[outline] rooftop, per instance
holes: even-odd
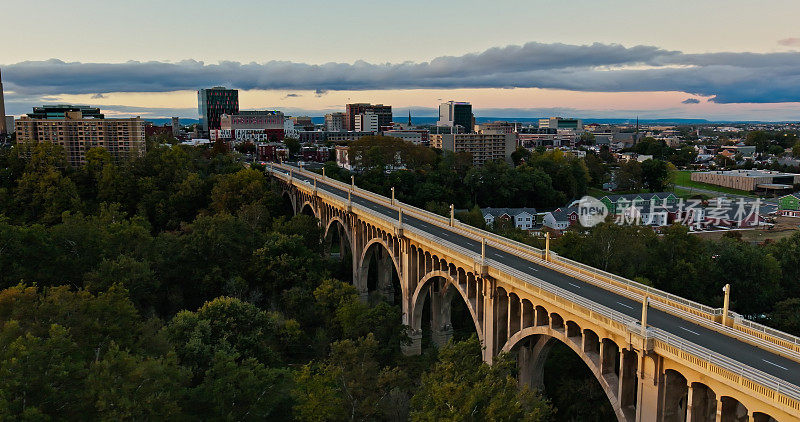
[[[765,170],[760,170],[755,169],[751,170],[723,170],[703,172],[703,173],[708,174],[716,174],[728,176],[745,177],[751,177],[755,178],[762,177],[770,177],[793,176],[798,176],[798,174],[790,173],[785,173],[777,171]]]

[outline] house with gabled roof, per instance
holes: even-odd
[[[800,217],[800,193],[792,193],[778,198],[779,207],[778,208],[778,214],[783,216],[796,217]]]
[[[533,230],[537,223],[536,218],[537,213],[535,208],[524,207],[522,208],[482,208],[481,211],[487,226],[493,226],[496,221],[501,220],[513,222],[514,226],[523,230]]]
[[[559,208],[550,212],[545,213],[543,220],[543,225],[559,233],[573,225],[578,224],[578,204],[571,204],[569,207]]]

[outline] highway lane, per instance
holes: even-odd
[[[648,325],[661,329],[671,334],[723,355],[800,387],[800,362],[796,362],[694,323],[651,307],[648,312]],[[486,257],[501,263],[604,306],[638,320],[641,318],[641,303],[512,254],[486,245]],[[443,228],[404,214],[403,224],[416,228],[467,249],[477,254],[481,253],[481,246],[479,242]],[[398,211],[358,196],[352,195],[352,201],[386,216],[390,219],[398,219]],[[332,186],[318,179],[316,187],[347,200],[347,192]],[[294,173],[295,178],[313,183],[309,177]]]

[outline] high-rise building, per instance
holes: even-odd
[[[331,132],[339,132],[344,130],[345,113],[337,112],[335,113],[325,114],[325,130]]]
[[[6,121],[5,115],[4,100],[2,80],[2,76],[0,73],[0,140],[9,132]]]
[[[431,147],[454,152],[466,152],[471,153],[474,165],[479,166],[489,161],[498,160],[510,161],[511,155],[516,150],[516,135],[512,133],[475,133],[453,134],[430,134],[430,143]]]
[[[471,104],[467,102],[461,102],[449,101],[439,105],[439,120],[436,126],[451,128],[451,132],[456,133],[469,133],[474,131],[474,117]]]
[[[553,117],[549,118],[539,119],[539,128],[542,129],[546,128],[549,129],[558,129],[583,130],[583,124],[581,119],[566,118],[558,117]]]
[[[352,104],[347,104],[346,109],[344,125],[344,130],[351,131],[355,130],[355,118],[357,115],[369,112],[375,113],[378,117],[378,124],[381,128],[391,126],[392,122],[392,110],[391,106],[381,104],[356,103]]]
[[[200,122],[200,126],[204,134],[209,134],[211,129],[220,129],[220,118],[222,114],[232,115],[238,113],[239,109],[238,94],[238,90],[218,86],[208,89],[202,89],[198,90],[198,109]]]
[[[85,155],[88,150],[95,147],[105,148],[115,160],[120,160],[143,156],[145,152],[145,123],[140,117],[121,119],[108,119],[93,117],[84,117],[81,110],[65,112],[62,118],[53,117],[35,118],[28,116],[24,116],[15,121],[15,129],[17,136],[17,142],[21,144],[30,143],[47,142],[63,146],[66,154],[67,161],[73,166],[79,166],[85,164]]]
[[[380,131],[379,115],[373,112],[365,112],[355,116],[355,120],[354,131],[361,132],[371,132],[376,133]]]

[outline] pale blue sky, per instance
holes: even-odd
[[[222,61],[251,62],[289,61],[296,64],[351,63],[361,60],[374,64],[430,61],[438,57],[481,53],[492,48],[530,43],[580,45],[594,44],[620,44],[626,48],[643,45],[690,54],[729,52],[784,53],[800,50],[800,40],[779,42],[800,37],[800,0],[679,0],[667,1],[637,0],[418,1],[390,2],[353,0],[288,2],[244,0],[223,2],[202,0],[76,1],[40,1],[35,3],[16,0],[2,6],[4,25],[0,26],[0,37],[6,46],[0,56],[12,108],[42,101],[39,97],[62,100],[66,94],[87,94],[74,100],[91,100],[85,90],[27,89],[21,79],[25,72],[14,66],[20,62],[58,59],[66,62],[97,63],[123,63],[131,60],[175,63],[184,60],[197,60],[209,65]],[[363,88],[379,92],[367,98],[354,98],[361,89],[354,80],[345,85],[327,80],[304,84],[281,81],[279,89],[263,81],[248,82],[253,92],[245,95],[254,107],[291,107],[308,110],[326,110],[350,99],[359,100],[406,101],[398,107],[433,107],[443,92],[425,94],[428,90],[460,87],[458,82],[397,85],[390,90],[375,90],[375,81]],[[674,98],[696,95],[708,97],[725,94],[684,83],[669,85],[661,74],[653,86],[654,94],[633,102],[630,96],[604,97],[606,106],[591,98],[593,89],[573,88],[586,94],[552,105],[590,112],[663,110],[690,116],[697,111],[704,117],[746,115],[753,106],[734,108],[715,104],[682,104]],[[539,109],[557,101],[558,90],[571,91],[569,83],[542,83],[541,76],[518,85],[510,75],[510,88],[549,88],[527,100],[518,97],[508,104],[491,100],[491,93],[477,90],[497,88],[497,82],[487,85],[473,81],[462,86],[475,90],[476,108]],[[146,87],[129,88],[119,80],[110,88],[97,89],[107,97],[98,105],[145,106],[126,91],[147,92]],[[147,104],[152,107],[183,109],[191,107],[191,90],[201,87],[183,86],[170,96],[160,95],[162,104]],[[776,110],[784,119],[800,113],[798,101],[789,95]],[[641,85],[613,89],[614,83],[605,81],[600,90],[637,92],[645,97],[647,89]],[[339,93],[334,102],[313,94],[313,89],[326,89]],[[715,63],[721,81],[737,72],[726,73],[725,63]],[[624,68],[648,66],[652,63],[619,63]],[[303,97],[285,98],[286,92],[305,91]],[[420,90],[419,95],[401,94],[402,88]],[[79,83],[90,83],[93,74],[87,73]],[[744,101],[764,103],[763,94],[757,100]],[[152,89],[163,94],[164,86]],[[673,61],[669,66],[684,66]],[[728,98],[742,97],[727,93]]]

